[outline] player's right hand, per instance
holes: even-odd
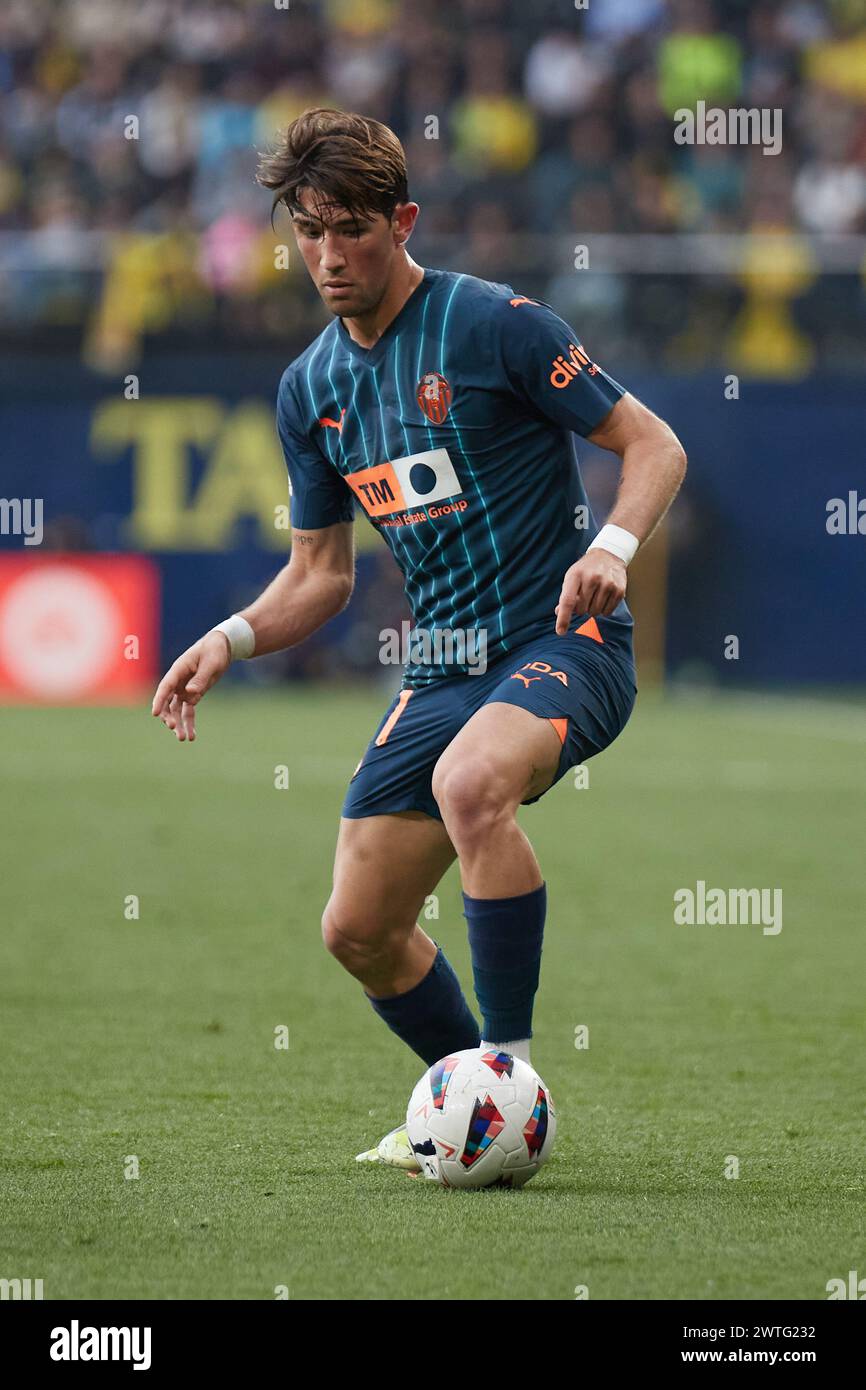
[[[228,641],[222,632],[208,632],[175,661],[163,678],[156,691],[152,706],[152,715],[160,719],[179,741],[195,741],[195,707],[202,697],[216,682],[228,667],[231,659]]]

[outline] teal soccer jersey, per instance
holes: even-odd
[[[484,632],[488,663],[555,629],[554,611],[566,570],[583,554],[597,532],[581,480],[574,436],[590,434],[625,391],[588,358],[576,333],[548,305],[516,294],[510,287],[462,274],[430,269],[374,346],[366,350],[353,341],[341,319],[335,319],[285,372],[279,387],[277,421],[291,482],[291,524],[296,529],[314,529],[352,520],[359,506],[385,538],[402,573],[415,631]],[[418,688],[461,672],[458,665],[411,659],[404,670],[403,688]],[[632,619],[623,601],[612,617],[630,628]]]

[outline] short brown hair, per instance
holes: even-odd
[[[274,148],[259,157],[257,183],[273,190],[272,216],[281,201],[291,212],[303,210],[297,195],[304,186],[350,211],[355,216],[381,213],[390,219],[396,204],[408,201],[406,157],[401,142],[389,128],[376,120],[331,108],[316,108],[305,111],[280,134]]]

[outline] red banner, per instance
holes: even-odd
[[[136,704],[151,692],[157,675],[160,591],[158,566],[150,559],[136,555],[20,554],[0,553],[0,704]]]

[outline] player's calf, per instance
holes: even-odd
[[[338,962],[372,994],[400,993],[412,987],[429,970],[436,952],[435,945],[416,923],[402,919],[393,920],[384,915],[374,916],[363,903],[347,904],[333,894],[322,916],[322,934],[325,947]]]
[[[547,893],[532,847],[516,820],[516,808],[523,800],[544,790],[554,778],[559,764],[560,743],[550,723],[518,707],[493,702],[477,712],[442,755],[434,772],[433,791],[460,862],[476,995],[483,1015],[483,1039],[528,1060],[534,997],[538,989]]]
[[[330,903],[323,917],[323,934],[327,948],[362,985],[373,1009],[388,1027],[430,1065],[449,1052],[477,1046],[480,1041],[478,1026],[469,1009],[457,977],[441,949],[415,924],[408,934],[402,925],[386,922],[379,926],[362,912],[340,918],[338,909]]]
[[[454,858],[454,849],[441,822],[420,813],[404,813],[342,821],[335,864],[334,889],[322,919],[326,947],[363,986],[373,1008],[390,1029],[430,1065],[449,1052],[479,1045],[480,1035],[457,978],[439,946],[427,936],[416,921],[425,900]]]

